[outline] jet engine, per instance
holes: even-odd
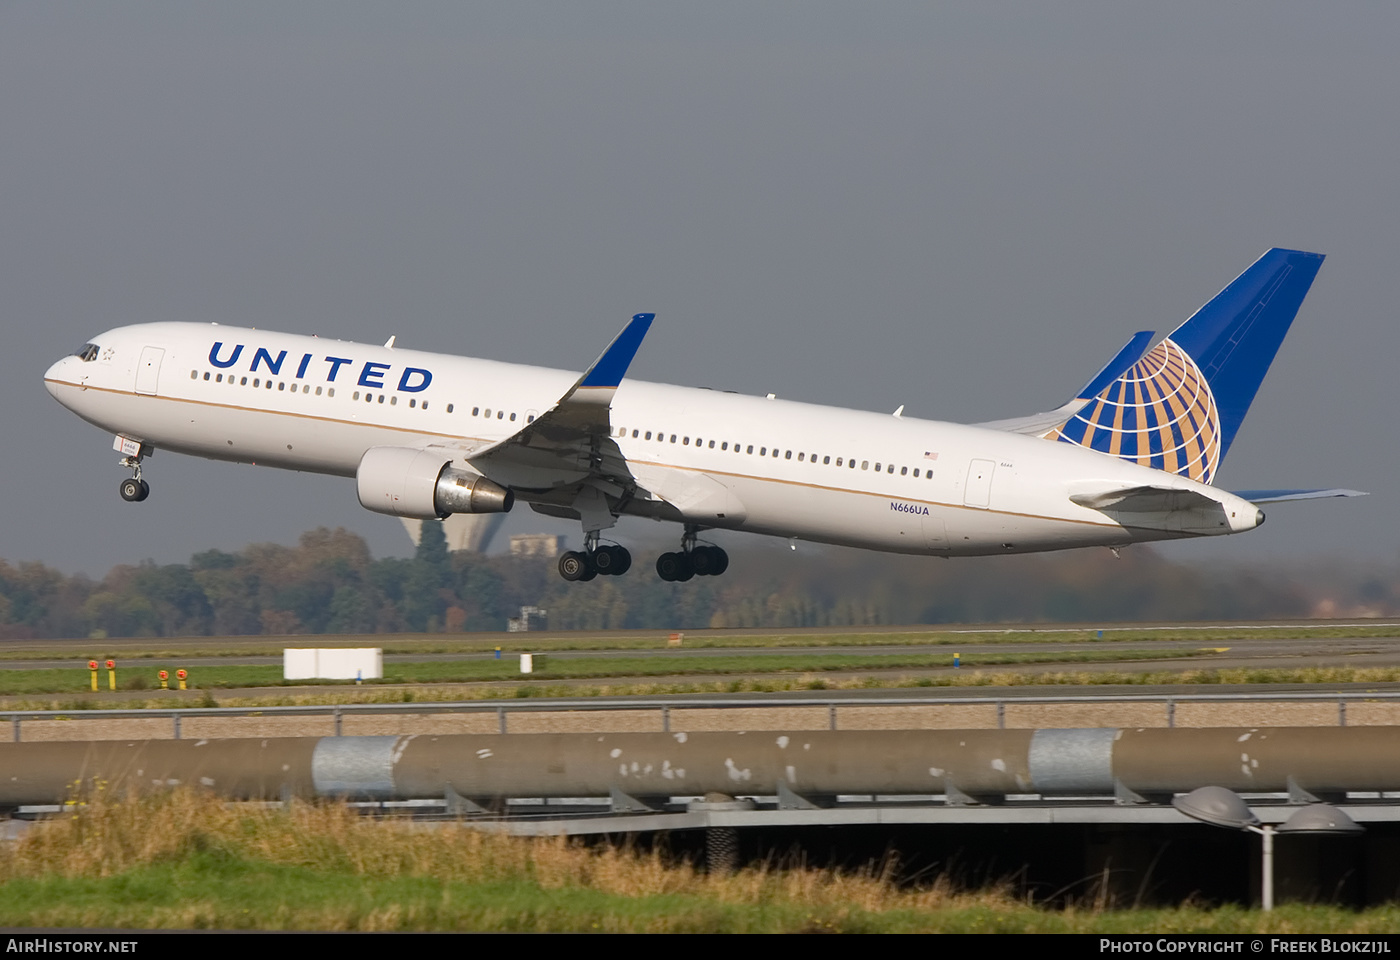
[[[360,503],[369,510],[390,515],[423,519],[442,518],[455,513],[502,513],[511,511],[514,501],[514,493],[474,471],[453,468],[451,456],[441,451],[394,447],[374,447],[365,452],[357,469],[357,490]]]

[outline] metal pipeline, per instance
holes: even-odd
[[[799,795],[866,794],[947,794],[989,798],[1026,793],[1054,796],[1112,795],[1123,788],[1144,795],[1169,794],[1211,784],[1248,792],[1280,792],[1296,787],[1315,792],[1400,791],[1400,749],[1394,727],[1343,728],[1081,729],[929,731],[822,731],[717,733],[536,734],[0,743],[0,806],[61,802],[77,784],[100,780],[111,790],[142,790],[180,784],[202,786],[229,798],[326,797],[379,800],[444,797],[449,790],[468,798],[607,796],[614,788],[631,796],[774,795],[781,785]]]

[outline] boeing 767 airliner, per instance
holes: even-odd
[[[167,322],[120,327],[101,334],[46,371],[46,387],[61,404],[111,434],[132,475],[120,485],[124,500],[144,501],[150,491],[141,464],[155,449],[355,478],[361,505],[376,512],[419,519],[509,511],[518,499],[542,514],[581,521],[586,549],[561,555],[558,570],[567,581],[624,574],[632,562],[627,548],[602,538],[623,514],[683,524],[680,550],[662,554],[655,567],[665,581],[721,574],[729,563],[724,550],[699,538],[707,530],[732,530],[911,554],[958,556],[1029,552],[1238,533],[1262,524],[1261,502],[1356,494],[1346,490],[1223,491],[1211,485],[1242,421],[1324,258],[1319,254],[1271,249],[1174,332],[1151,347],[1152,333],[1140,332],[1070,401],[1052,411],[1010,421],[961,425],[759,397],[635,381],[624,377],[655,315],[637,314],[584,374],[400,349],[208,324]]]

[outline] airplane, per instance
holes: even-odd
[[[166,322],[120,327],[101,334],[47,369],[45,387],[64,407],[111,434],[131,475],[120,484],[123,500],[144,501],[150,492],[141,465],[156,450],[354,478],[360,504],[377,513],[426,520],[509,511],[518,500],[544,515],[581,522],[585,549],[560,555],[558,573],[569,582],[627,573],[631,552],[603,536],[625,515],[682,524],[681,548],[658,557],[656,573],[667,582],[722,574],[729,564],[726,550],[700,537],[708,531],[739,531],[898,553],[949,557],[1032,552],[1234,534],[1264,523],[1264,503],[1363,494],[1343,489],[1225,491],[1212,484],[1264,377],[1324,259],[1320,254],[1273,248],[1152,349],[1152,331],[1139,332],[1064,405],[1028,417],[968,425],[812,404],[632,380],[625,376],[656,315],[637,313],[584,373],[399,349],[394,338],[377,346],[203,323]]]

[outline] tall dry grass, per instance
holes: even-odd
[[[68,813],[34,826],[0,860],[0,882],[19,877],[102,878],[145,866],[179,861],[195,853],[215,852],[243,859],[369,877],[420,877],[476,883],[528,881],[546,890],[585,889],[629,897],[680,894],[736,903],[800,903],[815,908],[886,910],[927,910],[974,906],[1024,908],[1004,889],[971,893],[959,892],[942,878],[913,889],[896,884],[894,861],[851,872],[767,863],[715,876],[685,860],[624,845],[587,845],[564,838],[520,838],[485,832],[456,824],[427,826],[371,819],[342,804],[293,804],[288,808],[230,804],[184,788],[129,800],[112,798],[99,791],[84,803],[70,805]]]

